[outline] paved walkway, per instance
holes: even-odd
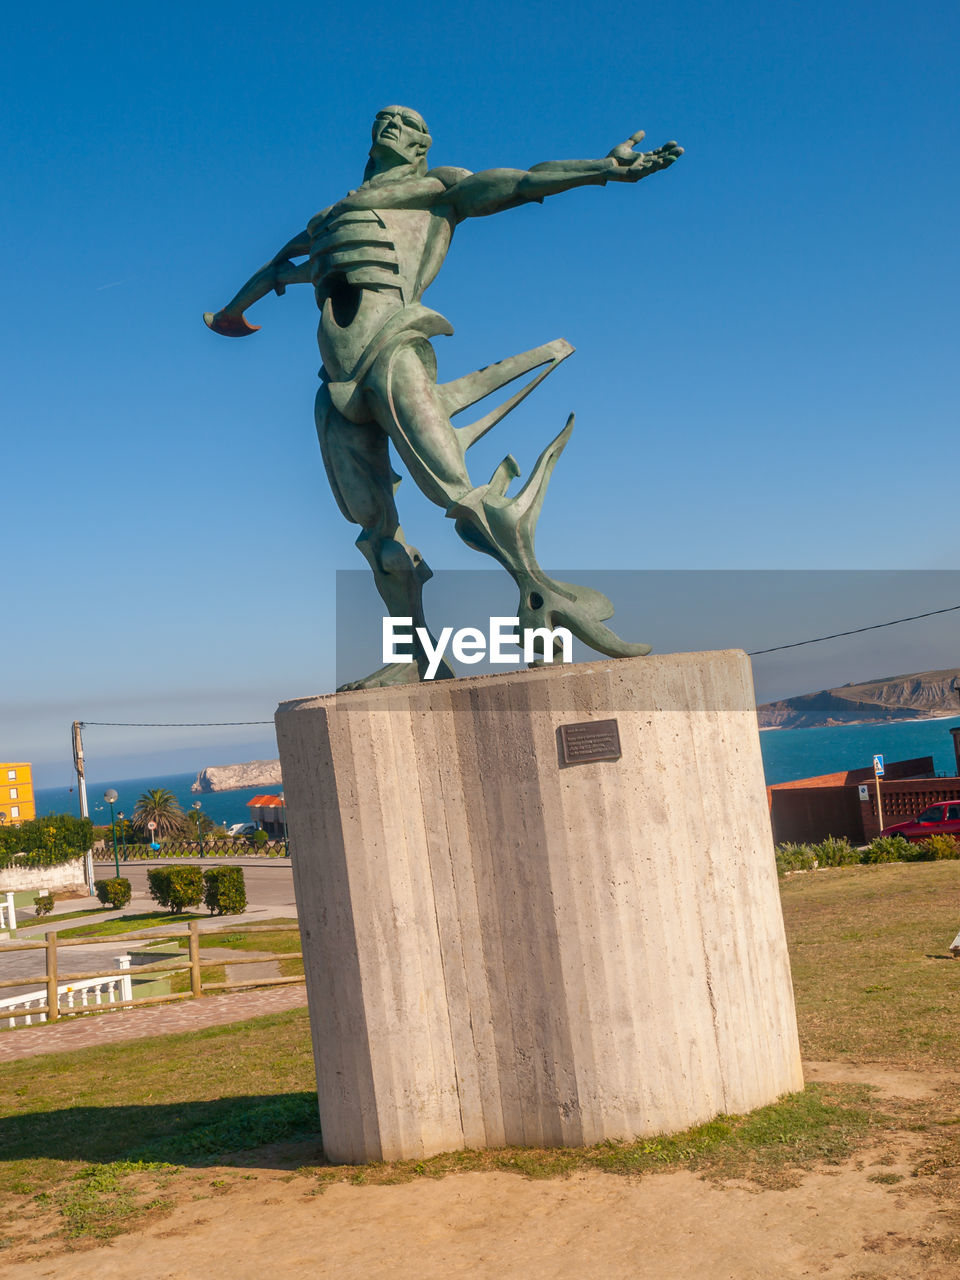
[[[305,984],[299,984],[206,996],[142,1009],[130,1009],[63,1019],[54,1024],[43,1024],[0,1032],[0,1062],[154,1036],[197,1030],[212,1026],[223,1025],[307,1005]]]

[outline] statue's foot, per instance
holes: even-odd
[[[536,577],[527,574],[517,579],[522,591],[519,612],[521,629],[565,627],[577,638],[594,650],[612,657],[645,656],[651,652],[650,644],[626,642],[604,624],[613,615],[614,607],[608,598],[594,589],[552,580],[540,570]],[[542,665],[544,658],[542,654],[532,665]]]
[[[366,689],[418,683],[421,679],[418,668],[415,662],[399,662],[386,665],[362,679],[347,682],[337,688],[337,693]]]
[[[365,678],[345,683],[337,688],[338,693],[374,688],[399,686],[419,683],[423,677],[416,662],[398,662],[385,665]],[[448,663],[441,661],[434,680],[455,678],[455,673]]]

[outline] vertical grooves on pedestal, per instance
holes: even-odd
[[[345,695],[281,711],[278,729],[291,824],[324,1133],[334,1159],[417,1156],[462,1145],[570,1144],[680,1130],[724,1110],[743,1111],[802,1085],[789,978],[747,659],[740,653],[618,660]],[[618,720],[622,758],[562,766],[557,754],[558,725],[610,718]]]
[[[416,724],[413,735],[419,745],[418,794],[425,827],[427,860],[433,896],[434,917],[443,981],[443,994],[448,1011],[449,1046],[454,1069],[461,1134],[466,1145],[483,1145],[485,1134],[475,1134],[477,1047],[471,1032],[469,1048],[457,1050],[457,1024],[470,1003],[464,980],[465,970],[463,950],[456,935],[448,937],[451,916],[458,918],[452,843],[441,798],[442,785],[436,723],[445,724],[448,719],[438,701],[431,710],[415,712]]]
[[[337,749],[338,769],[326,714],[311,718],[277,715],[278,742],[282,756],[311,761],[313,767],[294,773],[285,784],[291,839],[298,852],[292,867],[299,914],[324,1148],[328,1160],[359,1163],[380,1150],[380,1134],[376,1119],[375,1088],[341,812],[337,799],[349,791],[349,755]],[[327,947],[336,947],[337,965],[327,964]],[[337,779],[335,791],[329,785]]]

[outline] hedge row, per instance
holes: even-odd
[[[960,860],[960,844],[948,835],[933,835],[920,844],[912,843],[902,836],[894,835],[874,839],[868,847],[859,850],[853,847],[848,840],[829,837],[819,843],[807,844],[783,843],[776,848],[776,862],[778,874],[783,875],[795,871],[847,865],[946,860]]]
[[[90,821],[66,814],[57,814],[26,821],[15,827],[0,827],[0,869],[15,865],[19,867],[43,867],[59,865],[83,856],[93,843],[93,829]]]

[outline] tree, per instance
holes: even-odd
[[[198,817],[201,836],[205,838],[215,833],[218,829],[214,819],[202,810],[191,809],[187,814],[183,829],[183,834],[196,838],[197,833]]]
[[[146,832],[148,823],[152,821],[156,824],[152,834],[157,839],[167,836],[181,833],[184,829],[185,814],[179,802],[172,792],[165,788],[157,788],[146,791],[137,800],[132,819],[133,825],[137,830]]]

